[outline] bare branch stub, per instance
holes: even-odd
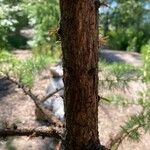
[[[58,89],[52,93],[49,94],[41,99],[40,102],[44,102],[45,101],[49,98],[53,96],[55,94],[64,89],[64,87],[59,89]]]

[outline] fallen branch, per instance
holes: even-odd
[[[63,127],[65,126],[63,122],[58,119],[51,111],[45,108],[42,104],[43,103],[39,103],[42,101],[38,98],[39,97],[35,95],[31,92],[32,91],[20,83],[9,77],[9,75],[7,75],[6,78],[7,79],[18,86],[18,87],[22,89],[24,93],[30,97],[34,102],[37,108],[46,116],[47,120],[51,122],[53,124],[59,127]],[[52,97],[53,92],[51,95]],[[46,97],[48,97],[47,95]],[[44,97],[43,99],[45,99]],[[50,95],[49,96],[50,98]]]
[[[48,127],[41,127],[39,128],[28,128],[12,129],[11,128],[5,129],[0,129],[0,137],[15,136],[26,136],[35,137],[42,136],[43,138],[46,137],[54,137],[58,139],[62,139],[63,133],[64,132],[60,132],[60,128],[58,132],[55,128],[50,127],[52,128]]]

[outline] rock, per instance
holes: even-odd
[[[29,39],[33,38],[34,34],[35,34],[35,30],[32,28],[24,28],[20,30],[20,35],[21,35]]]
[[[51,72],[53,77],[62,77],[63,75],[63,69],[62,65],[58,65],[54,67],[51,67],[50,70]]]
[[[48,109],[53,112],[56,117],[62,121],[64,121],[64,102],[63,98],[62,98],[64,94],[64,90],[62,90],[60,91],[49,98],[43,103],[44,107]],[[63,78],[62,80],[63,72],[62,65],[59,65],[55,67],[51,67],[50,69],[52,74],[52,78],[50,78],[49,84],[46,90],[46,93],[49,94],[50,94],[64,87]],[[38,114],[39,110],[35,111],[38,112],[35,114],[41,115],[42,117],[36,117],[40,120],[44,120],[43,119],[45,120],[45,118],[44,118],[41,113],[39,113]]]
[[[44,102],[44,106],[53,112],[56,117],[62,121],[64,121],[64,102],[63,98],[58,95],[55,95],[49,98],[49,99]]]
[[[63,82],[62,77],[56,77],[54,78],[50,78],[50,82],[47,88],[46,93],[49,94],[54,92],[64,87],[64,83]],[[62,98],[64,94],[64,90],[62,90],[57,93],[59,94]]]

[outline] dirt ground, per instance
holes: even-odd
[[[35,106],[33,101],[19,89],[16,85],[12,84],[7,80],[2,78],[0,78],[0,123],[3,122],[7,122],[10,126],[12,123],[16,123],[18,127],[20,126],[29,127],[42,125],[36,120],[35,113]],[[120,130],[120,125],[122,125],[127,119],[130,115],[134,114],[139,112],[141,108],[135,105],[129,106],[128,107],[114,106],[101,104],[99,107],[98,111],[99,115],[99,134],[101,142],[104,145],[109,141],[111,137],[117,134]],[[48,138],[43,139],[39,137],[40,138],[35,138],[29,139],[29,137],[17,137],[13,138],[9,138],[6,140],[1,139],[0,142],[0,150],[48,150],[48,145],[50,141]],[[143,134],[141,139],[139,143],[136,142],[132,142],[126,139],[123,143],[123,144],[120,145],[119,150],[150,150],[150,136],[147,132],[147,134]],[[49,83],[50,73],[48,69],[42,72],[38,75],[37,75],[35,84],[33,88],[34,93],[41,96],[45,95],[45,90]],[[24,51],[24,53],[21,52],[23,51],[15,51],[14,53],[18,58],[25,59],[31,56],[31,55],[30,51]]]

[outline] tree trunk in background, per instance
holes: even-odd
[[[92,150],[103,149],[100,148],[98,132],[98,66],[97,68],[98,59],[98,10],[96,7],[94,0],[60,0],[61,18],[59,34],[60,34],[62,42],[63,60],[64,73],[65,95],[66,128],[67,130],[65,144],[65,150]]]

